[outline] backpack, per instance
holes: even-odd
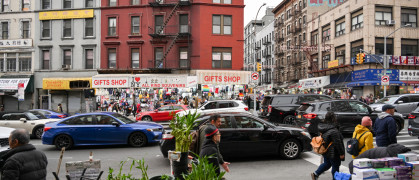
[[[350,155],[358,156],[361,149],[365,147],[365,143],[360,149],[359,146],[359,141],[357,137],[356,138],[356,134],[355,137],[352,138],[347,141],[346,149],[347,153],[352,154]],[[364,132],[359,138],[359,139],[366,133],[370,131],[368,131]]]
[[[327,147],[324,146],[324,142],[325,143],[323,139],[320,134],[320,136],[319,136],[312,138],[312,139],[311,143],[310,143],[312,147],[314,152],[318,154],[325,154],[330,146],[334,143],[332,142],[331,141]]]

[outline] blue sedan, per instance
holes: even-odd
[[[48,145],[55,145],[58,150],[64,147],[68,150],[74,146],[91,145],[103,145],[126,144],[136,147],[141,147],[151,143],[159,142],[162,137],[163,126],[159,124],[151,122],[137,122],[130,119],[117,113],[111,112],[100,112],[96,113],[88,113],[75,115],[59,121],[45,124],[44,131],[42,138],[42,143]]]
[[[46,117],[50,119],[58,119],[58,118],[60,119],[64,118],[69,117],[69,115],[65,113],[59,113],[51,110],[43,109],[33,109],[28,111],[36,115],[40,114],[45,116]]]

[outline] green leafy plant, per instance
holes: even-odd
[[[144,162],[144,159],[140,160],[136,160],[132,158],[129,158],[125,161],[121,161],[120,164],[119,172],[115,175],[113,174],[114,170],[113,168],[109,167],[108,178],[106,179],[111,180],[149,180],[147,172],[148,168],[148,164],[147,167]],[[133,177],[132,172],[133,167],[142,171],[142,176],[141,178],[137,178]],[[129,174],[122,173],[122,170],[125,164],[130,161],[131,161],[130,170],[128,173]]]
[[[163,175],[159,178],[162,180],[170,180],[170,176],[167,175]]]
[[[204,157],[199,157],[198,164],[196,164],[192,163],[192,171],[187,175],[184,174],[183,177],[186,180],[220,180],[222,179],[226,172],[220,172],[219,176],[216,172],[216,168],[218,168],[220,167],[216,167],[208,162],[208,157],[206,156]]]
[[[190,145],[192,141],[192,136],[191,138],[190,132],[196,124],[194,123],[195,121],[200,115],[196,111],[192,114],[190,111],[188,114],[181,116],[180,117],[178,113],[175,118],[170,121],[170,125],[169,126],[172,130],[171,134],[176,138],[176,140],[175,151],[182,152],[188,152],[189,150]]]

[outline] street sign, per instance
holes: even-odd
[[[25,91],[24,93],[25,90],[24,85],[24,83],[18,83],[18,101],[23,101],[25,100],[24,95]]]
[[[252,72],[251,79],[254,80],[258,80],[259,76],[260,75],[256,72],[254,72],[253,74]]]
[[[381,85],[386,86],[387,86],[391,83],[389,83],[390,79],[388,75],[384,75],[386,76],[382,76],[381,79]]]

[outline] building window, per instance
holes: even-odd
[[[32,53],[19,53],[19,71],[31,71],[31,57]]]
[[[5,21],[6,22],[1,22],[2,35],[2,39],[8,39],[9,37],[9,30],[8,32],[9,28],[9,22]]]
[[[116,48],[109,48],[108,51],[108,68],[116,68],[117,57],[116,56]]]
[[[401,44],[401,56],[419,56],[418,49],[418,40],[416,39],[402,39]]]
[[[0,72],[4,72],[5,71],[4,68],[4,53],[0,53]]]
[[[140,5],[140,0],[131,0],[131,5]]]
[[[392,20],[392,8],[390,7],[376,7],[375,18],[375,24],[378,25],[386,25],[387,23],[387,21]]]
[[[94,0],[85,0],[85,7],[89,8],[90,7],[94,7]]]
[[[213,48],[212,51],[212,68],[221,68],[223,69],[232,68],[232,48]]]
[[[85,49],[85,69],[93,69],[94,55],[94,50],[92,49]]]
[[[49,38],[52,36],[50,35],[51,23],[50,25],[51,21],[49,20],[43,20],[45,21],[41,21],[41,28],[42,34],[42,38]]]
[[[232,26],[232,16],[228,15],[213,15],[213,34],[231,34]]]
[[[336,25],[336,31],[335,29],[336,35],[334,36],[338,37],[344,34],[345,34],[345,22],[342,22]]]
[[[384,54],[384,38],[376,38],[375,41],[375,54]],[[386,43],[387,52],[385,53],[388,55],[393,55],[393,39],[391,38],[387,38]]]
[[[85,37],[93,37],[94,35],[94,23],[93,18],[88,18],[86,19],[85,20]]]
[[[136,69],[140,68],[140,57],[139,48],[131,48],[131,64],[132,68],[138,68]]]
[[[42,5],[41,9],[51,9],[51,0],[40,0],[42,1],[41,5]]]
[[[110,17],[108,20],[108,36],[114,36],[118,35],[116,33],[116,17]]]
[[[155,66],[155,68],[163,68],[163,47],[155,47],[154,50]]]
[[[30,9],[29,10],[30,6],[30,0],[21,0],[22,2],[22,11],[29,11]]]
[[[352,15],[352,30],[355,30],[363,27],[363,16],[362,12],[358,12],[353,14]]]
[[[231,0],[213,0],[213,3],[217,3],[226,4],[231,4],[232,3]]]
[[[21,37],[24,39],[28,39],[30,35],[30,29],[29,25],[30,27],[30,22],[28,21],[22,21],[22,33]]]
[[[339,63],[339,65],[344,65],[345,63],[345,46],[340,46],[342,47],[337,47],[335,51],[335,59],[337,59]]]
[[[41,57],[42,59],[42,69],[50,69],[50,50],[42,50],[42,55],[41,53],[42,57]]]
[[[71,63],[72,59],[72,50],[70,49],[63,49],[63,65],[69,65],[73,64]]]
[[[318,45],[318,34],[316,33],[317,34],[313,34],[311,37],[311,45],[313,46]]]
[[[181,14],[180,16],[179,14],[179,19],[180,23],[179,21],[180,27],[180,33],[187,33],[189,32],[188,19],[188,14]]]
[[[108,0],[108,6],[117,6],[117,0]]]
[[[353,58],[357,56],[355,55],[361,52],[360,50],[363,49],[363,40],[359,40],[361,41],[352,42],[351,45],[351,58]]]
[[[65,19],[67,20],[63,20],[63,36],[64,38],[68,38],[72,37],[72,20],[70,19]]]
[[[140,33],[140,17],[138,16],[132,16],[131,19],[131,35],[139,35]]]
[[[289,24],[287,27],[287,35],[291,34],[291,26]]]
[[[304,31],[302,38],[303,38],[303,42],[307,41],[306,40],[306,33]]]
[[[163,15],[156,15],[155,18],[155,33],[158,34],[162,34],[163,32]]]
[[[329,29],[323,30],[322,35],[323,39],[322,37],[322,42],[324,42],[330,40],[330,27]]]
[[[63,0],[63,7],[64,9],[71,8],[72,8],[72,0]]]
[[[404,26],[408,24],[411,24],[411,27],[417,27],[417,9],[402,9],[401,18],[401,25]]]
[[[305,26],[307,21],[306,18],[305,14],[303,17],[303,25]]]
[[[291,10],[287,10],[287,20],[291,18],[292,14],[291,16]]]
[[[4,12],[9,10],[9,0],[1,0],[2,6],[2,10],[1,8],[2,12]]]
[[[324,55],[322,59],[322,69],[328,69],[328,63],[330,60],[330,54],[326,55]]]
[[[7,53],[6,64],[6,71],[11,72],[15,72],[16,70],[16,53]]]
[[[188,58],[188,47],[181,47],[179,48],[179,52],[180,58],[179,56],[180,62],[180,68],[185,68],[189,67]]]

